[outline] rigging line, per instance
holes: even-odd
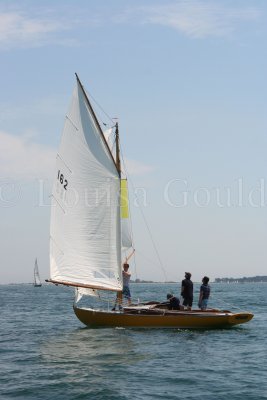
[[[91,94],[91,93],[86,90],[86,92],[88,95],[94,102],[104,114],[112,123],[113,125],[114,123],[114,119],[111,118],[100,105]],[[102,122],[103,124],[103,121]]]
[[[150,229],[141,206],[137,207],[139,208],[145,224],[147,229],[153,246],[155,251],[158,258],[159,263],[164,276],[166,282],[168,280],[167,277],[162,261],[158,251],[154,240]],[[135,187],[131,178],[127,171],[127,170],[124,158],[122,153],[122,159],[126,174],[129,178],[129,180],[134,191],[134,196],[138,203],[138,200],[137,196],[135,193]],[[121,142],[120,144],[120,148],[122,148],[121,146]]]
[[[226,305],[230,307],[231,308],[235,308],[239,310],[243,310],[241,308],[235,305],[229,303],[225,301],[218,296],[217,297],[217,292],[214,296],[214,292],[213,292],[210,297],[213,301],[214,298],[217,302],[218,300],[220,304],[221,301],[221,303]]]
[[[144,221],[150,236],[151,241],[153,245],[155,251],[159,261],[162,271],[164,275],[165,281],[169,280],[167,278],[167,277],[161,258],[158,251],[154,240],[150,229],[148,225],[148,223],[144,215],[144,213],[141,207],[140,206],[140,210]],[[138,201],[137,197],[136,195],[136,198]]]
[[[152,264],[154,265],[158,265],[156,266],[161,267],[160,263],[159,265],[157,261],[155,264],[155,261],[146,256],[143,252],[140,252],[140,250],[136,250],[136,252]]]

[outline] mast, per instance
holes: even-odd
[[[115,135],[116,153],[116,164],[119,176],[120,180],[121,178],[121,173],[120,156],[119,137],[119,133],[118,122],[116,122],[115,129]],[[121,306],[123,299],[122,291],[117,291],[117,297],[116,302],[118,301],[119,306],[121,307]],[[121,188],[120,190],[120,202],[121,200]]]
[[[116,164],[119,176],[120,178],[121,176],[121,171],[120,154],[119,137],[119,133],[118,122],[116,122],[115,129],[115,134],[116,152]]]

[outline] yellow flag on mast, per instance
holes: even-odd
[[[121,207],[121,217],[122,219],[129,218],[129,207],[128,196],[128,192],[127,179],[121,179],[121,203],[120,201]]]

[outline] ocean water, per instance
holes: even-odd
[[[267,399],[267,283],[257,284],[212,284],[212,296],[210,306],[251,311],[255,316],[249,323],[229,329],[214,330],[114,329],[90,329],[83,326],[75,316],[72,309],[73,297],[73,289],[48,285],[36,288],[30,285],[0,285],[0,296],[1,319],[0,328],[0,399],[46,399],[64,399],[121,400],[157,399],[254,400]],[[172,290],[178,294],[178,286],[167,284],[131,284],[133,298],[165,300],[166,293]]]

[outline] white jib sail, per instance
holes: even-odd
[[[77,304],[82,298],[84,296],[99,297],[99,294],[97,290],[95,289],[86,288],[80,287],[76,287],[75,290],[75,298],[74,303]]]
[[[50,235],[50,264],[51,280],[79,286],[111,290],[122,290],[120,203],[119,199],[120,187],[120,180],[116,167],[90,109],[88,102],[78,81],[73,94],[71,107],[66,119],[56,163],[56,172],[52,195]]]

